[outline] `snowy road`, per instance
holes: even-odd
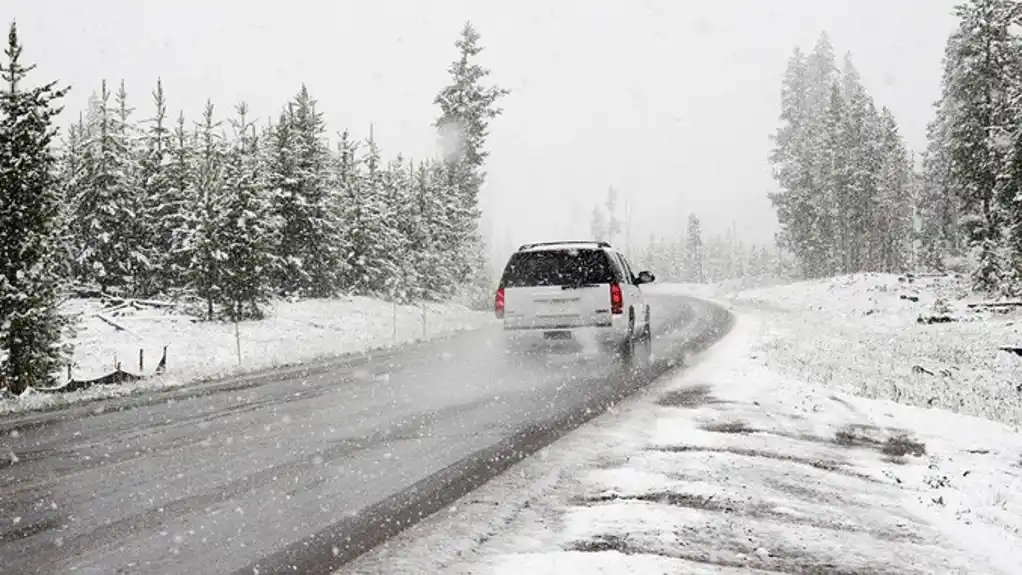
[[[507,359],[497,351],[498,331],[473,332],[364,360],[348,360],[206,385],[161,396],[158,401],[130,398],[63,411],[0,421],[0,562],[4,573],[224,573],[327,572],[410,523],[448,503],[663,372],[688,351],[707,347],[730,323],[723,308],[677,296],[653,299],[656,364],[639,377],[625,377],[606,356],[563,354]]]

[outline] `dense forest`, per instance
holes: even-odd
[[[274,297],[330,297],[344,294],[365,295],[396,301],[457,299],[487,304],[490,281],[479,230],[478,193],[484,182],[488,124],[502,112],[497,103],[508,91],[485,84],[489,71],[478,63],[480,35],[467,23],[456,43],[457,57],[448,69],[449,81],[434,97],[439,112],[434,122],[443,151],[434,158],[385,157],[372,134],[360,139],[345,131],[331,139],[318,103],[305,85],[269,120],[254,119],[243,102],[224,109],[209,101],[198,119],[170,113],[169,91],[157,79],[147,106],[137,105],[122,81],[115,87],[100,80],[89,106],[66,131],[55,126],[67,88],[54,82],[30,88],[32,65],[24,63],[16,26],[10,25],[0,98],[0,143],[0,184],[0,384],[17,393],[29,386],[49,382],[68,350],[70,319],[60,316],[60,302],[68,293],[190,300],[200,304],[208,319],[261,318],[264,304]]]
[[[838,69],[831,46],[825,35],[807,56],[796,49],[788,65],[782,87],[782,123],[774,137],[775,149],[771,158],[780,190],[771,196],[781,227],[778,245],[796,259],[800,276],[809,278],[864,271],[902,272],[912,270],[968,272],[975,290],[994,295],[1019,295],[1022,288],[1022,136],[1022,5],[1012,0],[970,0],[955,7],[958,28],[948,38],[943,59],[942,94],[934,106],[935,116],[928,128],[928,142],[917,163],[910,160],[892,112],[875,104],[864,89],[848,55]]]

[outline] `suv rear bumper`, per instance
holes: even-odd
[[[551,322],[549,318],[537,321],[505,319],[503,323],[503,330],[511,337],[526,337],[531,334],[541,336],[547,332],[561,332],[568,331],[579,336],[592,337],[596,339],[611,341],[621,339],[627,336],[628,328],[628,319],[624,316],[612,316],[603,321],[595,322],[575,321]]]
[[[515,348],[528,347],[545,347],[549,345],[558,346],[568,342],[580,343],[584,349],[595,345],[595,349],[617,348],[627,337],[627,326],[619,328],[612,326],[606,327],[579,327],[568,329],[547,328],[541,329],[510,329],[504,331],[505,341]]]
[[[554,331],[584,329],[613,329],[615,326],[613,321],[609,319],[599,322],[573,321],[551,321],[548,319],[532,321],[526,320],[516,320],[504,319],[504,331]]]

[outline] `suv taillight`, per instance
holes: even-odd
[[[504,315],[505,307],[505,297],[504,287],[497,290],[495,298],[495,314],[498,319],[503,319]]]
[[[610,285],[611,310],[613,315],[619,315],[623,313],[623,298],[621,286],[615,283]]]

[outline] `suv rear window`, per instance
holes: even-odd
[[[541,250],[529,252],[520,252],[513,255],[506,266],[501,283],[501,287],[522,287],[600,284],[615,283],[615,274],[606,253],[602,250],[590,249],[576,250]]]

